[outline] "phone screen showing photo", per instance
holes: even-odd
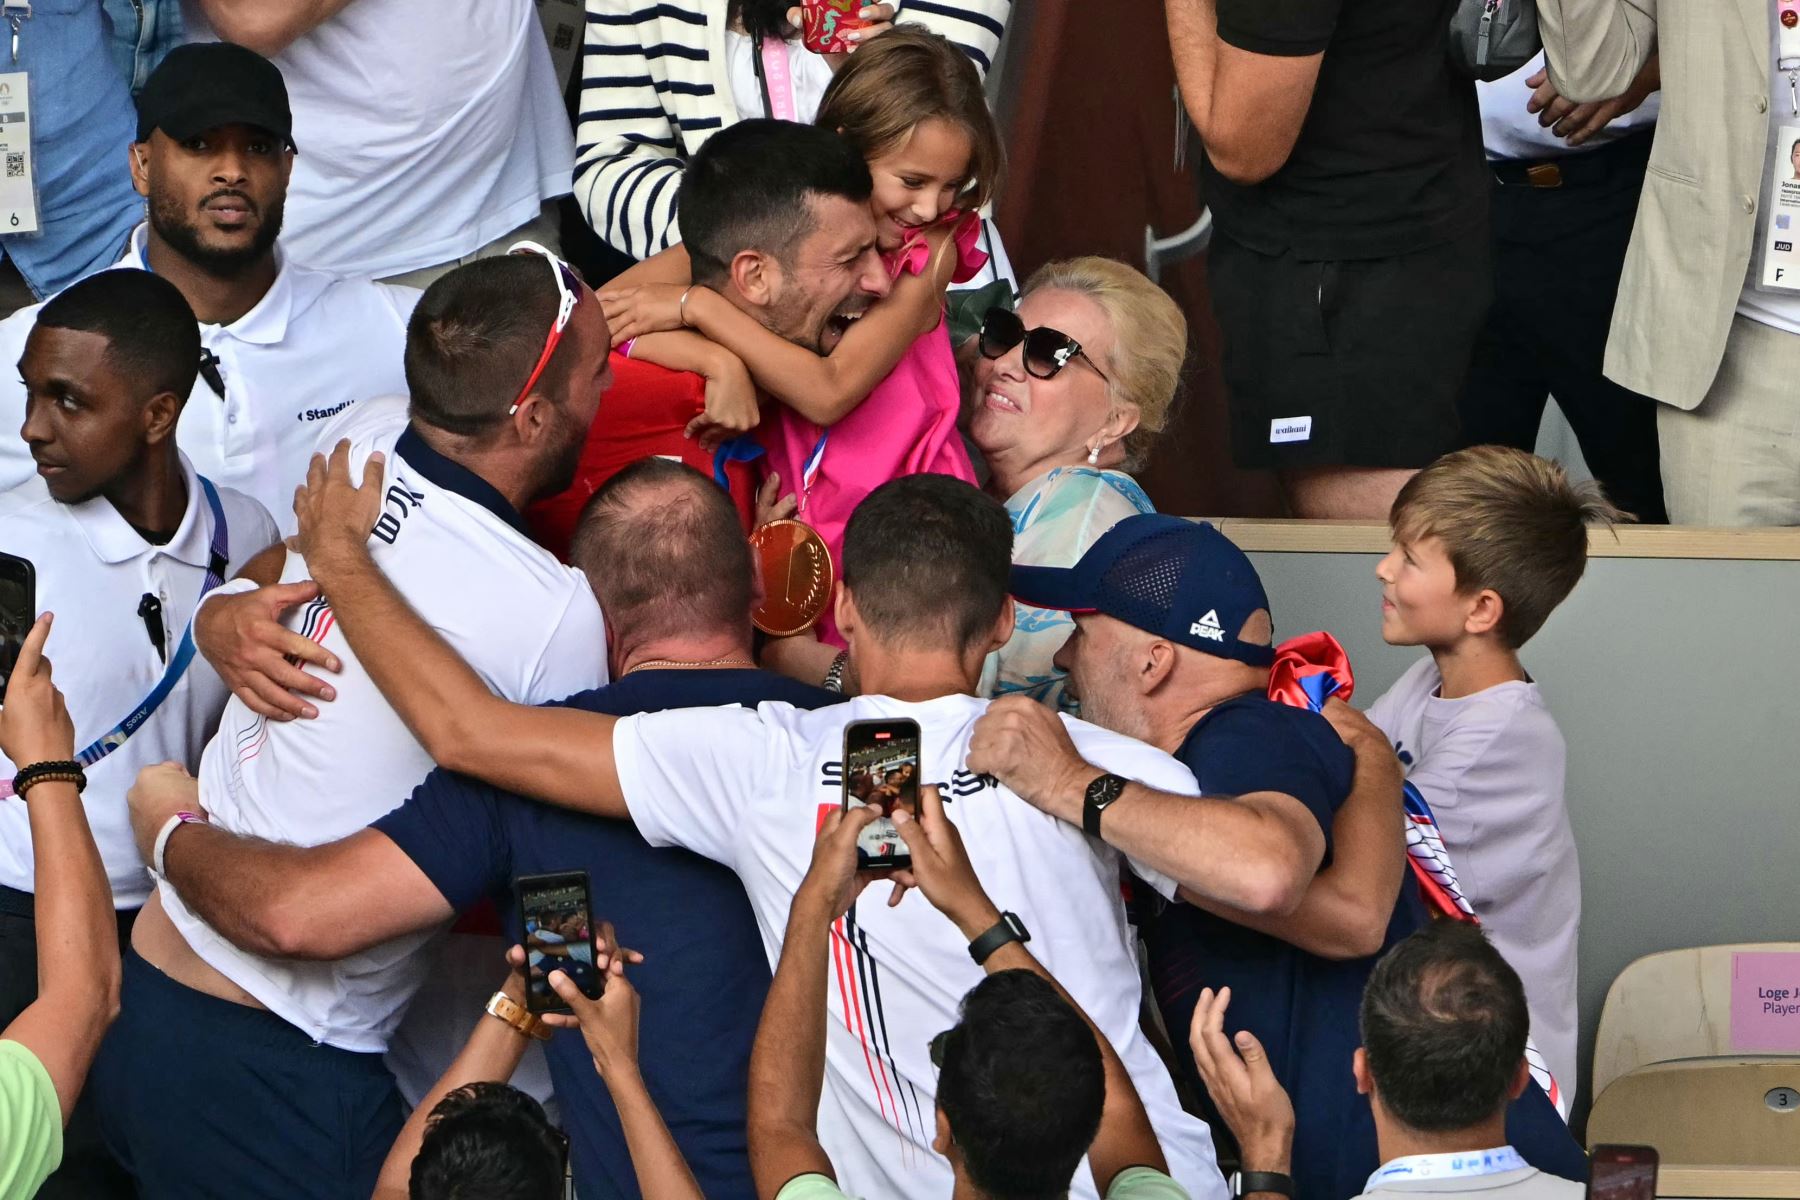
[[[599,997],[605,981],[596,967],[594,923],[591,912],[588,874],[583,871],[519,877],[514,883],[523,931],[521,943],[527,952],[527,1007],[530,1012],[569,1011],[549,984],[549,973],[562,969],[588,998]]]
[[[35,621],[36,614],[34,566],[29,560],[0,552],[0,693],[4,690],[25,639]]]
[[[859,868],[867,870],[892,870],[910,866],[910,855],[891,817],[902,808],[916,818],[920,780],[920,734],[917,722],[905,719],[855,722],[845,729],[843,808],[876,807],[882,814],[859,834],[857,844]]]
[[[1587,1194],[1590,1200],[1656,1200],[1656,1193],[1659,1159],[1658,1151],[1646,1146],[1616,1145],[1596,1145],[1592,1153]]]

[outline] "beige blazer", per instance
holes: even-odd
[[[1651,158],[1619,290],[1605,361],[1605,374],[1623,385],[1681,409],[1692,409],[1702,401],[1719,368],[1733,315],[1752,255],[1757,208],[1766,202],[1764,166],[1770,103],[1790,104],[1788,93],[1769,96],[1772,3],[1768,0],[1537,0],[1552,79],[1562,94],[1574,100],[1602,99],[1622,93],[1651,53],[1660,49],[1662,100]]]

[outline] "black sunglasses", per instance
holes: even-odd
[[[1073,360],[1080,359],[1106,382],[1111,383],[1106,375],[1083,350],[1079,342],[1058,330],[1045,326],[1027,330],[1019,316],[1009,309],[998,306],[987,310],[979,334],[979,348],[982,355],[990,360],[999,358],[1024,342],[1023,360],[1026,371],[1033,377],[1046,380],[1052,379]]]

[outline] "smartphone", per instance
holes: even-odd
[[[596,967],[595,925],[591,910],[589,876],[585,870],[519,876],[513,881],[522,928],[520,941],[528,958],[526,1005],[531,1013],[570,1011],[549,985],[548,974],[562,969],[588,998],[598,998],[604,987],[604,976]]]
[[[2,695],[25,639],[36,620],[35,571],[33,563],[28,559],[0,552],[0,695]]]
[[[910,854],[891,817],[901,808],[917,818],[920,780],[920,733],[918,723],[910,719],[853,721],[844,732],[843,810],[871,805],[882,814],[859,833],[857,847],[859,870],[892,870],[911,866]]]
[[[1593,1200],[1655,1200],[1659,1159],[1658,1153],[1654,1148],[1636,1145],[1599,1144],[1592,1149],[1587,1196]]]

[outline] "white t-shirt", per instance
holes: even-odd
[[[200,324],[201,344],[217,356],[226,394],[222,400],[202,377],[196,381],[178,424],[178,442],[197,470],[217,484],[234,487],[261,503],[285,534],[293,532],[292,497],[304,476],[322,424],[354,403],[374,396],[407,392],[403,363],[407,321],[421,293],[416,289],[334,277],[293,264],[278,247],[279,271],[273,284],[257,306],[228,326]],[[34,475],[35,468],[18,431],[23,424],[26,396],[15,369],[42,305],[32,305],[0,321],[0,360],[9,365],[0,375],[0,489],[13,486]],[[140,225],[118,267],[142,269],[147,227]]]
[[[1577,1074],[1577,949],[1581,902],[1579,862],[1564,799],[1565,742],[1535,683],[1506,682],[1454,701],[1438,697],[1442,677],[1428,656],[1413,666],[1368,711],[1368,716],[1395,743],[1410,782],[1430,805],[1462,888],[1494,945],[1522,977],[1530,1012],[1532,1037],[1569,1102],[1573,1102]]]
[[[1768,172],[1772,164],[1787,164],[1790,146],[1781,143],[1780,127],[1800,125],[1800,115],[1795,114],[1787,76],[1777,65],[1779,48],[1772,4],[1768,9],[1770,47],[1768,60],[1769,78],[1769,105],[1767,138],[1762,179],[1758,182],[1756,228],[1744,286],[1736,310],[1739,315],[1788,333],[1800,334],[1800,292],[1777,290],[1761,290],[1757,287],[1762,275],[1762,254],[1770,218]]]
[[[345,276],[381,277],[456,260],[536,217],[544,201],[570,192],[574,156],[573,134],[545,36],[532,0],[356,0],[274,56],[289,91],[296,154],[288,191],[284,243],[297,261]],[[196,0],[183,3],[188,42],[218,40]]]
[[[1660,107],[1660,92],[1652,92],[1637,109],[1616,119],[1577,147],[1539,123],[1539,114],[1527,112],[1526,104],[1533,91],[1524,81],[1545,66],[1545,54],[1541,50],[1527,65],[1500,80],[1476,82],[1485,151],[1490,160],[1545,159],[1589,152],[1655,125]]]
[[[785,704],[672,711],[626,718],[615,728],[614,749],[623,792],[635,823],[652,846],[679,845],[732,867],[752,903],[771,963],[778,960],[792,897],[809,867],[818,823],[841,804],[843,730],[851,720],[911,718],[921,726],[921,781],[939,785],[984,886],[999,907],[1020,915],[1032,937],[1030,948],[1113,1043],[1137,1087],[1170,1163],[1170,1173],[1196,1197],[1222,1200],[1224,1190],[1206,1125],[1182,1111],[1167,1071],[1139,1028],[1140,978],[1119,888],[1120,856],[964,766],[972,727],[989,702],[961,694],[915,704],[869,695],[811,713]],[[984,976],[957,930],[918,896],[887,908],[886,889],[874,888],[834,928],[826,1072],[817,1130],[846,1192],[875,1199],[951,1194],[952,1172],[933,1150],[936,1073],[927,1055],[930,1038],[956,1023],[958,1003]],[[1192,795],[1197,785],[1188,770],[1161,750],[1065,717],[1082,757],[1108,770],[1168,791]],[[1082,1171],[1070,1195],[1093,1200],[1093,1180]],[[1159,888],[1173,892],[1169,879],[1138,869]]]
[[[150,545],[103,497],[70,506],[56,502],[36,475],[0,496],[0,549],[31,560],[35,567],[37,612],[56,615],[45,649],[73,722],[77,752],[111,731],[143,702],[166,671],[139,606],[146,594],[158,598],[163,652],[173,656],[196,606],[207,570],[213,538],[213,515],[186,457],[182,458],[188,505],[173,537],[163,546]],[[126,796],[140,768],[173,759],[194,770],[228,696],[224,683],[198,653],[168,696],[121,747],[88,768],[83,803],[119,909],[138,908],[150,894],[150,878],[136,850]],[[277,539],[275,524],[258,503],[223,486],[217,490],[227,526],[228,575]],[[34,892],[33,852],[25,804],[0,799],[0,885]],[[0,775],[9,780],[19,767],[0,754]]]
[[[541,703],[606,683],[604,630],[600,610],[584,577],[529,540],[500,494],[466,469],[434,453],[399,423],[400,401],[386,400],[360,407],[325,431],[323,440],[352,439],[354,471],[375,449],[387,452],[386,503],[370,543],[375,560],[421,618],[443,636],[499,696],[521,703]],[[346,837],[404,802],[434,764],[383,697],[337,627],[328,600],[320,598],[289,613],[287,626],[329,648],[342,662],[334,701],[320,704],[317,720],[266,722],[233,696],[201,760],[200,800],[216,824],[232,832],[307,847]],[[165,881],[160,893],[172,919],[199,956],[312,1039],[353,1051],[382,1052],[426,966],[417,951],[432,934],[406,935],[331,964],[268,959],[240,951],[192,913]],[[290,552],[281,577],[284,583],[308,578],[305,561]]]

